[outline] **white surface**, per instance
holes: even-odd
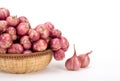
[[[35,73],[25,74],[10,74],[0,71],[0,80],[3,81],[33,81],[75,81],[120,81],[120,51],[120,29],[119,31],[120,25],[120,4],[119,0],[0,0],[0,7],[5,7],[9,9],[11,11],[11,15],[16,15],[20,16],[22,15],[27,16],[31,23],[32,27],[34,27],[39,24],[43,23],[47,21],[51,21],[55,26],[56,28],[60,29],[63,33],[63,35],[67,37],[70,43],[70,47],[68,51],[66,53],[66,58],[62,61],[58,62],[53,59],[49,65],[48,67],[47,67],[43,70]],[[91,62],[88,68],[84,69],[80,69],[79,71],[67,71],[64,66],[65,60],[73,55],[73,44],[76,44],[77,54],[79,54],[87,52],[91,50],[93,50],[93,52],[90,56],[91,60]]]

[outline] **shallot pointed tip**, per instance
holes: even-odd
[[[74,55],[72,56],[77,56],[76,53],[75,44],[73,45],[74,49]]]
[[[91,54],[93,51],[92,50],[87,53],[85,54],[87,55]]]

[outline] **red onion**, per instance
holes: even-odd
[[[54,57],[57,61],[61,60],[65,58],[65,52],[61,49],[58,50],[54,52]]]
[[[54,51],[56,51],[60,49],[61,47],[61,42],[59,38],[53,38],[55,39],[51,39],[50,44],[50,48]]]
[[[33,29],[29,29],[29,30],[28,34],[30,39],[32,40],[30,41],[36,41],[40,39],[40,35],[37,31]]]
[[[10,48],[8,48],[8,53],[11,54],[22,54],[24,49],[23,48],[21,44],[15,43],[17,44],[12,44]]]
[[[17,31],[18,35],[26,35],[28,32],[30,28],[30,24],[28,23],[23,22],[21,23],[17,26]]]
[[[29,22],[27,18],[25,16],[21,16],[19,17],[20,23],[23,22]]]
[[[61,32],[59,29],[53,29],[51,32],[50,36],[54,38],[57,38],[55,37],[60,38],[62,33]]]
[[[7,49],[3,48],[0,47],[0,54],[5,54],[7,51]]]
[[[21,37],[20,42],[20,44],[22,44],[25,50],[26,49],[30,49],[31,47],[31,43],[29,39],[29,36],[24,35],[26,36]]]
[[[69,47],[69,43],[67,39],[68,38],[66,38],[62,36],[61,37],[61,48],[65,51],[67,51]]]
[[[6,20],[7,17],[10,16],[10,13],[8,9],[4,8],[0,8],[0,20]]]
[[[43,23],[45,24],[45,25],[48,29],[50,33],[52,33],[50,32],[54,29],[54,25],[50,22]]]
[[[92,51],[91,51],[89,52],[88,52],[84,54],[79,55],[78,58],[78,59],[81,64],[81,68],[84,68],[88,66],[90,62],[90,59],[88,55],[92,53]]]
[[[5,20],[0,20],[0,32],[5,32],[7,30],[8,24]]]
[[[17,39],[16,30],[14,27],[8,27],[6,32],[9,33],[12,38],[12,40],[16,40]]]
[[[30,50],[25,50],[24,49],[23,54],[29,54],[33,52]]]
[[[10,47],[12,44],[13,43],[12,40],[11,36],[7,33],[4,33],[0,35],[0,46],[1,48],[5,48],[5,49]]]
[[[70,58],[66,60],[65,65],[66,69],[69,70],[74,71],[75,70],[79,70],[79,69],[81,65],[81,64],[78,59],[76,53],[75,44],[74,46],[74,55]]]
[[[41,38],[45,39],[49,37],[49,31],[45,25],[43,24],[38,25],[35,29],[36,31],[40,33]]]
[[[33,43],[33,50],[39,52],[39,51],[43,51],[47,49],[47,42],[45,40],[41,39]]]
[[[9,18],[8,16],[6,20],[8,23],[8,25],[15,27],[19,24],[19,18],[16,17],[18,16],[9,16]]]

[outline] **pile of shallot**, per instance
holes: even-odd
[[[90,59],[88,55],[92,53],[92,49],[91,51],[84,54],[81,54],[77,56],[75,46],[74,44],[74,53],[72,57],[67,59],[65,63],[65,65],[66,69],[72,71],[79,70],[81,68],[85,68],[89,65],[90,61]]]
[[[45,22],[44,24],[40,24],[35,27],[36,28],[31,28],[31,26],[28,19],[24,16],[16,17],[18,16],[11,16],[9,10],[5,8],[0,8],[0,54],[27,54],[29,53],[43,51],[51,48],[54,53],[54,55],[53,55],[56,60],[61,60],[65,57],[65,53],[67,50],[69,46],[69,44],[68,40],[64,37],[59,29],[55,29],[54,25],[50,22]]]

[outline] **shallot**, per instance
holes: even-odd
[[[61,60],[65,58],[65,54],[64,50],[60,49],[54,52],[54,58],[57,60]]]
[[[48,29],[50,33],[51,33],[54,28],[54,26],[51,22],[47,22],[43,24],[45,24],[45,25]]]
[[[21,35],[26,35],[28,32],[30,28],[30,24],[26,22],[24,22],[20,23],[17,27],[17,34],[23,36]]]
[[[32,40],[30,41],[36,41],[40,39],[40,35],[37,31],[33,29],[29,29],[29,30],[28,34],[30,39]]]
[[[84,54],[79,55],[78,58],[78,59],[81,64],[81,68],[84,68],[88,66],[90,62],[90,59],[88,55],[92,53],[92,51],[91,51],[89,52],[88,52]]]
[[[10,48],[8,48],[8,53],[13,54],[22,54],[24,49],[23,48],[21,44],[15,43],[17,44],[12,44]]]
[[[68,38],[66,38],[63,36],[61,36],[61,48],[65,51],[67,51],[69,47],[69,43],[67,39]]]
[[[54,51],[56,51],[60,49],[61,47],[61,42],[59,38],[53,38],[55,39],[51,39],[50,44],[50,48]]]
[[[47,27],[43,24],[38,25],[35,29],[36,31],[40,33],[41,37],[41,38],[45,39],[49,37],[49,31]]]
[[[60,38],[62,33],[61,32],[59,29],[53,29],[51,32],[50,36],[54,38],[57,38],[55,37]]]
[[[27,18],[24,16],[20,16],[19,19],[20,23],[23,22],[29,22]]]
[[[9,33],[12,38],[12,40],[16,40],[17,39],[16,30],[14,27],[8,27],[6,32]]]
[[[8,23],[4,20],[0,20],[0,31],[1,33],[6,31],[8,26]]]
[[[47,45],[48,46],[46,41],[42,39],[39,40],[34,42],[33,45],[33,50],[39,52],[39,51],[43,51],[47,49]]]
[[[7,49],[3,48],[0,47],[0,54],[5,54],[7,51]]]
[[[28,54],[33,52],[30,50],[25,50],[24,49],[23,54]]]
[[[70,58],[66,60],[65,65],[66,69],[69,70],[74,71],[75,70],[79,70],[79,69],[81,65],[81,64],[78,59],[76,53],[75,44],[74,46],[74,55]]]
[[[16,17],[18,16],[9,16],[9,18],[8,16],[6,20],[8,23],[8,25],[16,27],[19,23],[19,18]]]
[[[1,48],[5,48],[5,49],[10,47],[11,46],[13,42],[11,37],[8,33],[4,33],[0,35],[0,46]]]
[[[9,15],[10,17],[10,13],[8,9],[4,8],[0,8],[0,20],[5,20]]]
[[[29,36],[25,35],[26,36],[22,36],[20,40],[20,44],[23,45],[24,49],[30,49],[31,47],[31,43],[29,39]]]

